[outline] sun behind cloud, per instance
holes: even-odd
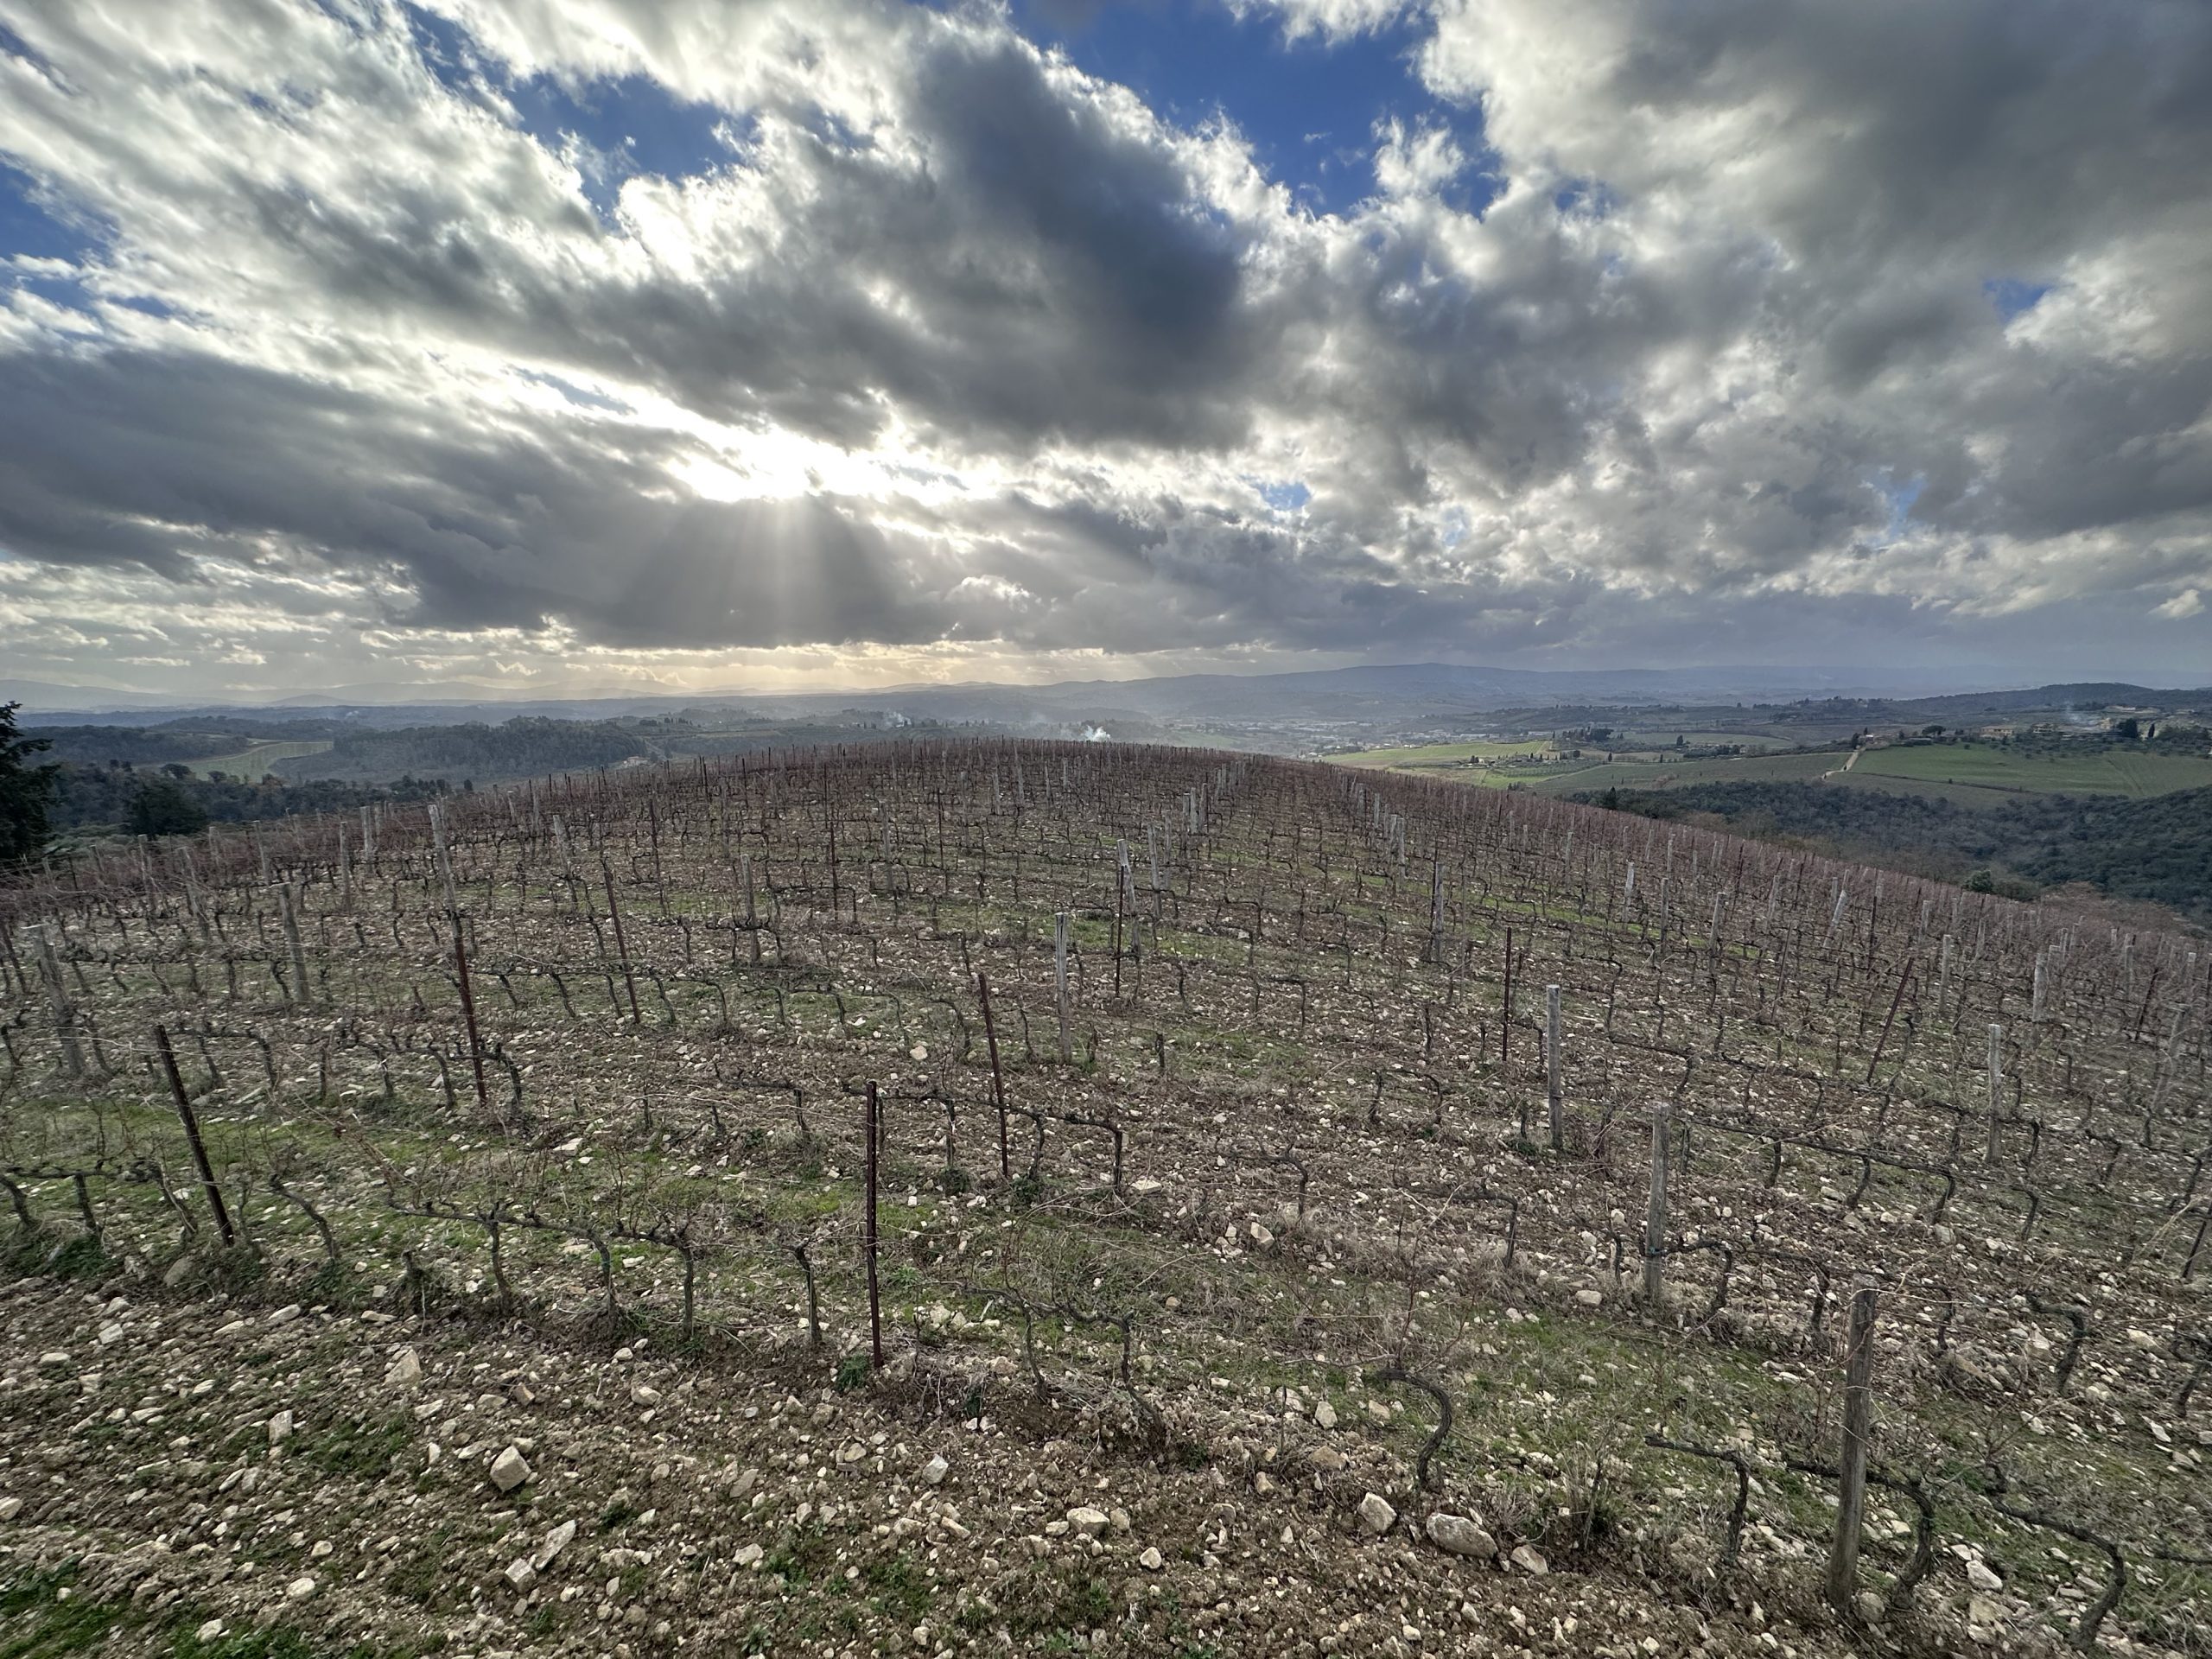
[[[550,684],[620,672],[690,683],[812,676],[823,657],[920,676],[957,661],[1030,677],[1069,663],[1304,662],[1424,654],[1548,664],[1965,651],[1989,658],[2113,660],[2148,601],[2202,654],[2200,589],[2212,581],[2212,133],[2188,111],[2212,59],[2212,18],[2200,8],[1732,3],[1707,8],[1298,0],[1228,8],[1281,54],[1397,66],[1308,124],[1367,137],[1371,192],[1318,198],[1224,91],[1211,113],[1160,110],[1022,10],[837,0],[283,4],[201,0],[77,9],[0,1],[0,649],[25,673],[210,691],[383,674],[397,652],[467,680],[534,663]],[[1161,52],[1209,12],[1159,10]]]

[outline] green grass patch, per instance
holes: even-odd
[[[1526,759],[1552,752],[1549,740],[1536,739],[1522,741],[1490,741],[1380,748],[1326,757],[1334,763],[1364,768],[1429,770],[1467,766],[1478,760],[1494,760],[1508,758]]]
[[[886,1560],[871,1563],[863,1572],[863,1580],[870,1592],[874,1608],[902,1629],[919,1622],[926,1616],[934,1598],[934,1589],[907,1554],[902,1552]]]
[[[344,1421],[304,1440],[294,1455],[331,1475],[368,1480],[380,1479],[413,1437],[410,1425],[397,1420]]]
[[[52,1571],[29,1573],[0,1586],[0,1659],[39,1659],[92,1650],[105,1642],[114,1628],[125,1622],[128,1607],[79,1597],[73,1591],[78,1569],[72,1562]]]
[[[1969,786],[2008,793],[2111,793],[2138,798],[2212,785],[2212,758],[2071,745],[2054,750],[1978,742],[1898,746],[1866,750],[1851,771],[1852,782],[1862,787],[1876,786],[1875,779]]]
[[[1848,751],[1815,751],[1677,760],[1661,753],[1646,760],[1624,759],[1523,781],[1538,792],[1553,793],[1604,790],[1610,788],[1650,790],[1694,784],[1743,781],[1806,781],[1841,768],[1849,758]]]
[[[278,761],[327,753],[334,747],[332,740],[321,740],[264,742],[220,755],[204,758],[187,763],[196,776],[205,779],[217,773],[256,783]]]

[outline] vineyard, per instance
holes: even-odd
[[[84,853],[3,893],[0,1176],[13,1212],[0,1297],[0,1654],[619,1651],[1258,1653],[2212,1652],[2211,961],[2197,944],[1545,798],[1346,768],[1108,744],[912,742],[639,769]]]

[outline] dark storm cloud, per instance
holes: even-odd
[[[1248,232],[1205,200],[1164,134],[1049,76],[1037,53],[1005,34],[925,30],[900,95],[904,146],[874,140],[810,107],[760,109],[741,159],[659,188],[674,211],[737,209],[713,226],[704,264],[580,269],[613,240],[578,199],[553,194],[525,153],[508,156],[489,180],[501,206],[527,212],[533,232],[582,245],[556,260],[483,199],[486,181],[394,168],[346,193],[308,190],[290,174],[237,181],[251,239],[337,305],[497,342],[518,356],[655,385],[719,420],[766,419],[842,444],[871,443],[893,412],[959,442],[1018,450],[1045,440],[1221,445],[1240,437],[1249,416],[1241,375],[1263,342],[1243,312],[1240,263]],[[374,86],[378,99],[429,97],[436,87],[396,74]]]

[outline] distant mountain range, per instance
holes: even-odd
[[[747,707],[779,716],[801,716],[853,709],[903,714],[910,718],[1014,725],[1122,718],[1148,721],[1409,721],[1549,704],[1770,702],[1806,696],[1926,696],[2005,685],[2007,676],[1986,665],[1887,675],[1859,669],[1758,666],[1554,671],[1418,664],[1286,672],[1188,674],[1135,680],[1072,681],[1032,686],[999,683],[916,684],[865,690],[791,693],[640,693],[615,685],[551,698],[462,682],[386,682],[207,702],[146,693],[18,680],[0,680],[0,701],[20,701],[31,719],[99,713],[160,718],[187,713],[356,712],[382,725],[401,709],[435,721],[526,713],[584,717],[670,712],[674,706]]]
[[[2122,683],[2005,689],[2001,670],[1957,667],[1885,677],[1853,668],[1472,668],[1447,663],[1237,675],[1166,675],[1157,679],[1072,679],[1046,686],[892,686],[877,691],[642,694],[621,687],[576,696],[519,696],[460,681],[393,681],[220,703],[186,703],[162,696],[28,681],[0,681],[0,702],[22,702],[28,723],[79,721],[92,714],[136,726],[200,714],[276,720],[310,713],[371,726],[435,726],[533,714],[573,719],[742,710],[778,721],[857,714],[1012,728],[1117,722],[1147,731],[1198,726],[1451,726],[1502,710],[1796,702],[1799,699],[1902,699],[1985,710],[2173,702],[2177,695]]]
[[[27,714],[67,713],[78,714],[149,709],[238,712],[257,710],[454,704],[492,704],[547,701],[534,692],[510,690],[467,681],[365,683],[320,690],[256,692],[220,702],[165,694],[22,679],[0,678],[0,702],[21,702]],[[559,702],[638,696],[632,688],[621,683],[584,689],[564,695]]]

